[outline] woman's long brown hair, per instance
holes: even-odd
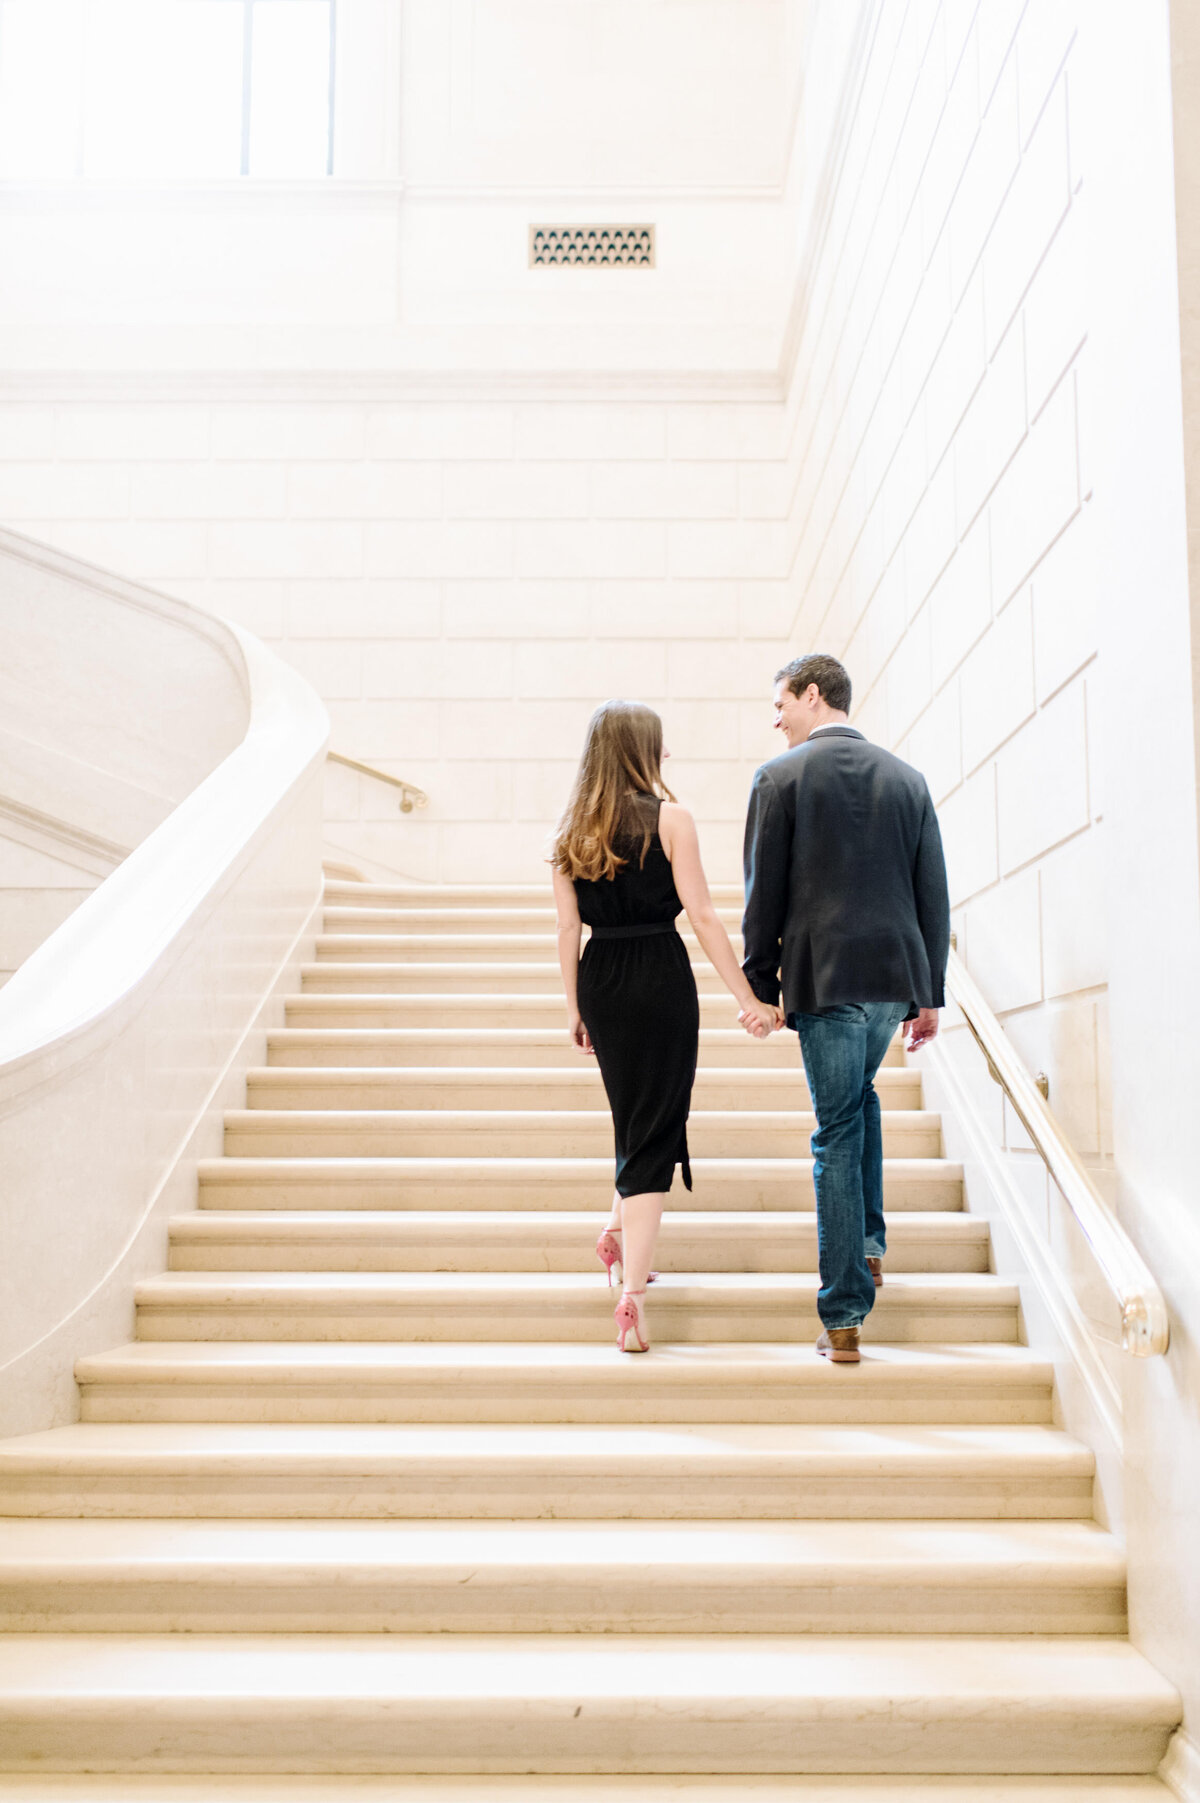
[[[662,721],[652,709],[634,700],[609,700],[597,708],[590,721],[581,760],[572,791],[557,828],[550,862],[572,879],[611,880],[629,861],[617,848],[632,849],[632,843],[641,836],[639,867],[644,863],[653,832],[652,820],[644,804],[646,798],[676,799],[662,781]]]

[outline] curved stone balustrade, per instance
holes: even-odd
[[[166,1214],[194,1204],[196,1157],[219,1146],[222,1109],[255,1047],[254,1029],[281,978],[301,952],[321,887],[321,783],[328,724],[322,704],[306,683],[253,638],[230,625],[67,558],[5,537],[0,551],[19,554],[109,611],[119,638],[130,606],[151,616],[162,648],[157,718],[171,721],[169,682],[194,658],[236,676],[248,720],[243,737],[20,968],[0,994],[0,1193],[6,1255],[0,1275],[0,1431],[11,1432],[70,1418],[76,1406],[72,1368],[75,1354],[129,1327],[134,1278],[163,1265]],[[82,646],[58,646],[64,709],[102,628]],[[214,706],[229,724],[228,680],[214,683]],[[127,720],[119,723],[130,746],[146,727]],[[194,681],[180,709],[196,712]],[[9,623],[21,622],[10,595]]]

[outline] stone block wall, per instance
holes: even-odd
[[[8,410],[7,431],[20,460],[0,461],[0,518],[25,532],[209,608],[255,631],[309,678],[329,705],[335,747],[421,785],[431,796],[429,811],[400,818],[391,791],[344,771],[330,771],[329,842],[352,857],[423,880],[539,881],[545,836],[565,796],[591,707],[610,695],[638,696],[663,711],[675,790],[697,812],[714,880],[736,880],[745,800],[752,768],[773,750],[769,696],[792,608],[783,503],[771,479],[780,466],[781,405],[578,401],[326,403],[303,400],[254,406],[229,402],[61,403]]]
[[[841,129],[841,157],[795,322],[787,453],[796,536],[794,642],[842,656],[856,681],[855,721],[926,773],[943,821],[959,950],[1029,1064],[1050,1074],[1054,1106],[1079,1151],[1098,1162],[1110,1151],[1104,910],[1080,902],[1102,892],[1103,804],[1096,677],[1099,631],[1090,531],[1088,318],[1083,214],[1087,199],[1079,38],[1083,9],[1064,0],[984,0],[981,6],[884,3],[865,16]],[[1009,1121],[1006,1142],[1019,1157],[1025,1135]]]

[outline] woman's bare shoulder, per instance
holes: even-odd
[[[676,847],[687,844],[687,835],[695,835],[694,819],[687,808],[676,802],[664,801],[661,805],[658,824],[660,841],[668,858],[673,858]]]

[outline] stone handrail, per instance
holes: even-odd
[[[1162,1292],[1142,1258],[1060,1128],[1035,1079],[1026,1068],[956,951],[950,950],[946,986],[986,1060],[990,1074],[1000,1084],[1078,1224],[1120,1308],[1122,1348],[1136,1358],[1165,1354],[1170,1341],[1169,1321]]]
[[[331,749],[327,754],[330,761],[401,790],[400,808],[403,813],[411,813],[415,807],[423,810],[428,804],[429,796],[416,785],[367,763],[349,757]]]

